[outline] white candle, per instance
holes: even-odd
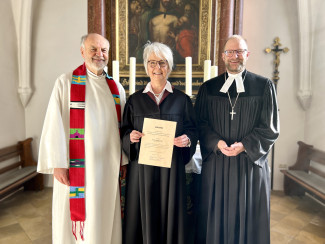
[[[211,66],[211,78],[217,77],[218,75],[218,66]]]
[[[112,62],[113,75],[113,79],[117,82],[119,82],[119,61],[115,60]]]
[[[136,72],[136,58],[134,57],[130,57],[130,66],[129,83],[129,95],[133,94],[135,92],[135,88]]]
[[[185,58],[186,68],[186,81],[185,90],[187,95],[191,97],[192,95],[192,59],[191,57],[187,57]]]
[[[210,79],[211,75],[211,60],[205,60],[204,63],[204,82]]]

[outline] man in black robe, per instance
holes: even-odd
[[[196,243],[201,244],[265,244],[270,243],[270,175],[267,156],[279,134],[279,117],[275,89],[273,83],[268,79],[250,72],[245,69],[246,64],[249,54],[245,40],[241,36],[235,35],[227,40],[222,55],[227,71],[223,74],[204,83],[200,88],[195,106],[198,123],[199,135],[202,157],[202,179],[201,192],[197,231]]]

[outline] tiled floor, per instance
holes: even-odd
[[[293,244],[325,244],[325,207],[316,202],[307,196],[303,197],[294,197],[284,196],[282,192],[272,192],[271,197],[271,244],[282,244],[286,243]]]
[[[1,202],[0,203],[0,244],[15,244],[13,243],[26,244],[32,243],[39,244],[44,244],[51,243],[51,203],[52,189],[48,188],[40,192],[19,192]],[[325,244],[325,207],[306,197],[301,198],[284,196],[282,192],[272,192],[271,199],[271,244]]]
[[[51,243],[51,222],[52,188],[46,188],[45,190],[38,192],[25,192],[21,191],[6,199],[0,203],[0,243],[3,244],[28,244],[32,243],[39,244],[44,244]]]

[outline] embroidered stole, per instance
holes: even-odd
[[[72,231],[77,241],[76,230],[76,226],[77,222],[80,222],[80,235],[83,241],[84,240],[83,233],[85,217],[85,141],[85,107],[86,85],[86,78],[87,72],[85,64],[83,64],[73,71],[70,95],[70,130],[69,149],[70,167],[69,171],[70,187],[70,214],[72,222]],[[112,94],[114,100],[119,126],[120,129],[121,117],[120,95],[117,86],[112,77],[106,75],[106,80]]]

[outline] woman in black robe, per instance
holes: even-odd
[[[171,49],[162,43],[150,43],[145,46],[143,57],[145,68],[150,80],[145,89],[140,90],[130,96],[125,106],[121,134],[123,142],[123,149],[128,156],[129,160],[127,171],[125,205],[125,213],[123,225],[123,244],[187,244],[188,225],[194,223],[188,223],[186,209],[186,189],[185,166],[194,154],[197,141],[197,137],[195,124],[194,111],[190,98],[182,92],[173,88],[167,80],[173,66],[173,55]],[[167,168],[138,164],[144,118],[150,118],[177,122],[172,159],[171,168]]]

